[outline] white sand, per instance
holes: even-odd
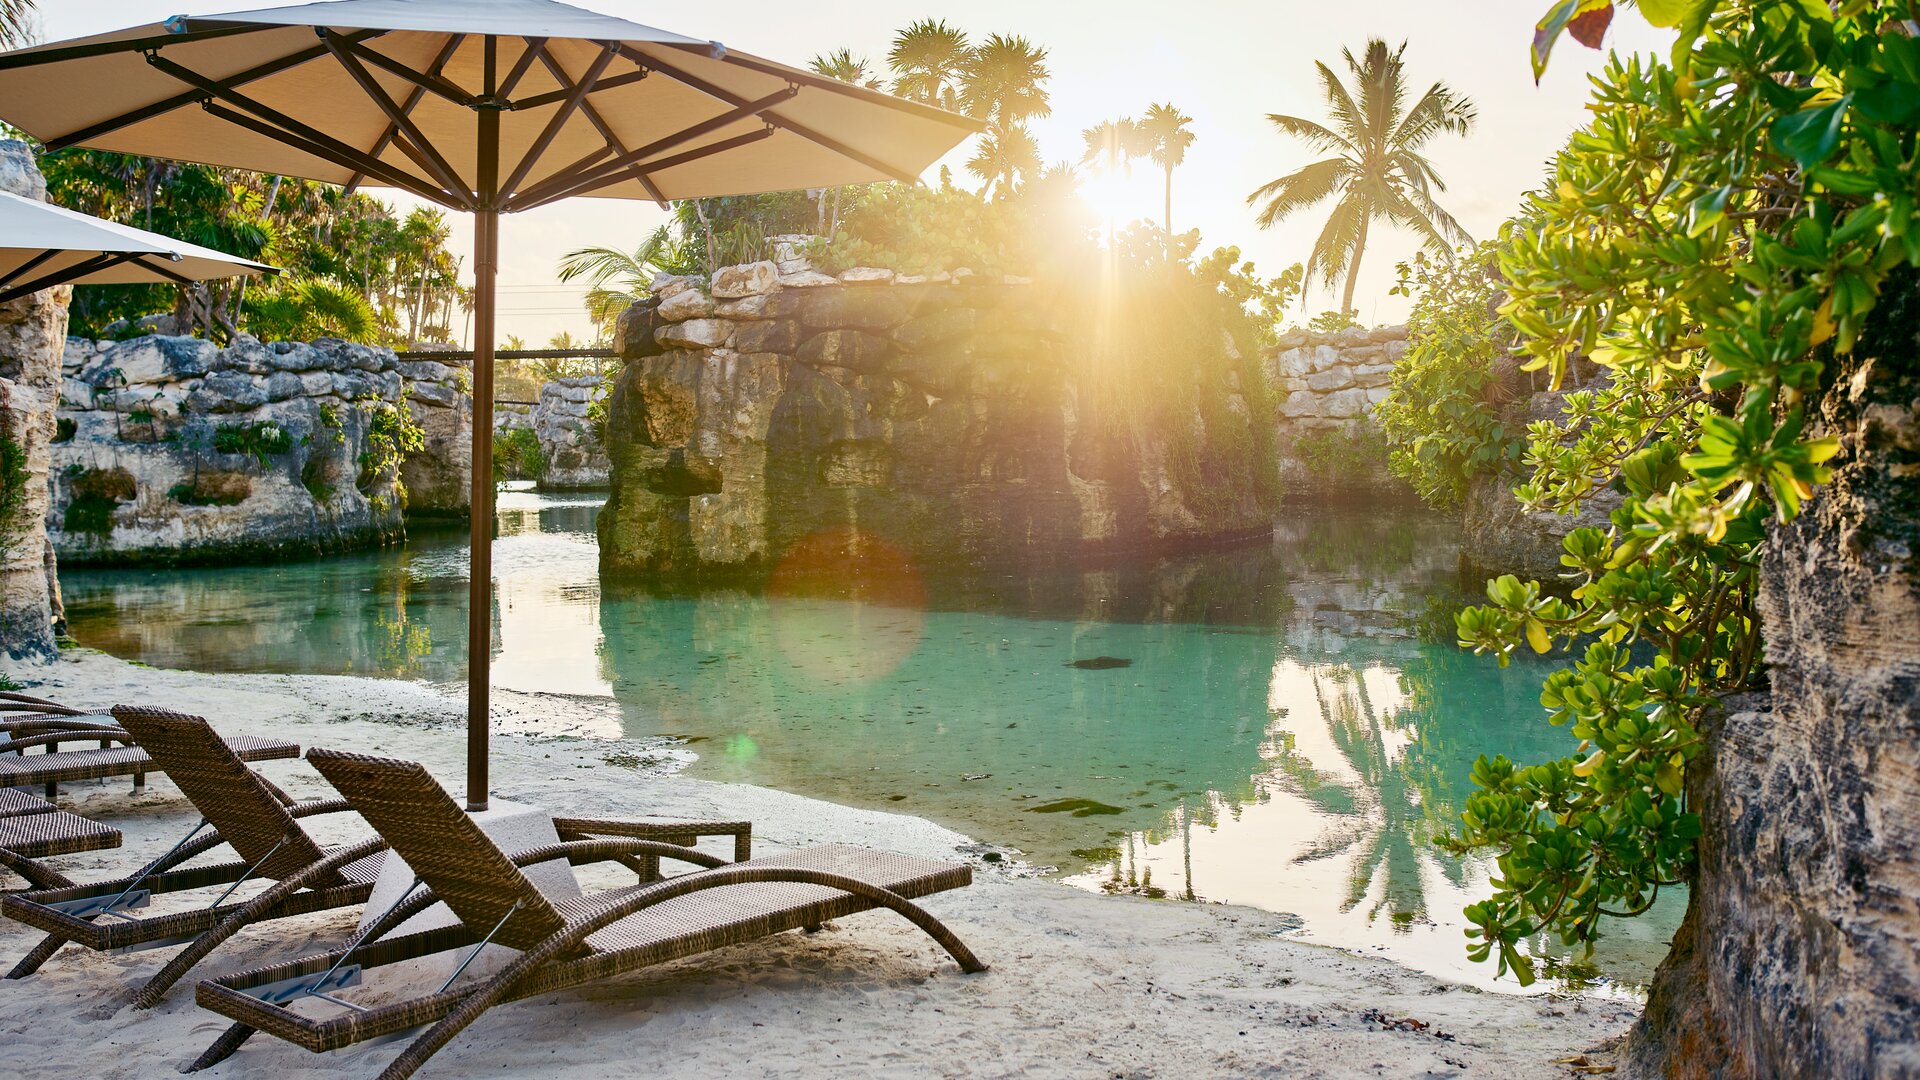
[[[932,942],[890,913],[864,913],[811,936],[796,933],[493,1011],[427,1064],[423,1077],[870,1077],[1340,1077],[1567,1076],[1556,1060],[1608,1041],[1632,1023],[1633,1006],[1599,998],[1499,995],[1450,985],[1386,962],[1286,939],[1287,918],[1249,908],[1108,897],[1018,876],[977,860],[983,849],[959,834],[914,817],[854,809],[757,787],[708,783],[673,775],[673,752],[647,742],[498,734],[494,744],[495,793],[573,814],[753,819],[758,853],[830,840],[976,862],[976,885],[926,901],[993,969],[967,977]],[[213,675],[156,670],[77,650],[52,667],[14,672],[54,699],[97,708],[136,699],[209,716],[223,730],[421,760],[457,791],[465,754],[460,704],[423,685],[341,677]],[[158,1010],[135,1012],[124,1001],[166,953],[97,956],[70,946],[31,980],[0,983],[0,1063],[28,1079],[167,1074],[191,1061],[226,1025],[194,1004],[190,983],[177,987]],[[127,780],[68,786],[63,802],[125,830],[125,848],[57,861],[77,880],[119,875],[160,852],[192,823],[190,808],[164,779],[136,798]],[[398,1044],[362,1046],[320,1057],[260,1035],[206,1077],[373,1077],[398,1051]],[[322,949],[351,931],[354,912],[283,921],[230,942],[202,971],[232,970]],[[495,715],[503,731],[561,724],[584,733],[607,732],[611,714],[584,700],[504,694]],[[297,798],[329,794],[324,781],[299,761],[262,766]],[[13,923],[0,923],[0,958],[7,966],[35,940]],[[365,835],[353,815],[336,815],[323,839]],[[1420,1020],[1427,1030],[1388,1030],[1368,1015]],[[621,883],[603,870],[586,872],[589,888]],[[624,768],[606,757],[655,760]]]

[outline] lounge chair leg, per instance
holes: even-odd
[[[236,1052],[255,1032],[254,1028],[242,1023],[236,1023],[225,1032],[204,1052],[181,1072],[193,1073],[210,1067],[226,1059]]]
[[[28,881],[30,885],[37,889],[68,888],[76,884],[64,875],[5,849],[0,849],[0,865]]]
[[[50,934],[37,946],[17,963],[13,969],[7,974],[6,979],[11,980],[23,979],[33,974],[70,939]]]

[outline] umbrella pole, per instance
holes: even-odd
[[[491,547],[494,518],[494,489],[492,463],[494,393],[495,307],[499,217],[497,211],[489,208],[476,212],[473,365],[473,417],[470,510],[470,580],[468,650],[468,765],[467,810],[486,811],[488,804],[490,662],[491,644]]]

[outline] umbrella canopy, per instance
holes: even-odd
[[[915,184],[924,170],[983,124],[690,37],[546,0],[334,0],[304,5],[171,19],[159,23],[0,55],[0,116],[54,148],[80,146],[404,191],[475,215],[474,396],[468,686],[468,807],[483,810],[487,804],[492,500],[491,464],[494,328],[499,216],[576,196],[671,200],[895,180]]]
[[[276,268],[9,193],[0,192],[0,303],[59,284],[189,283],[214,278],[278,273]]]

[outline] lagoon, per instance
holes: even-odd
[[[675,735],[700,755],[691,774],[927,817],[1007,850],[1079,887],[1187,900],[1243,903],[1297,916],[1297,937],[1375,953],[1446,978],[1498,989],[1516,988],[1464,957],[1460,907],[1481,895],[1490,866],[1443,855],[1430,842],[1455,819],[1479,753],[1534,760],[1569,751],[1571,737],[1545,724],[1537,699],[1544,666],[1523,660],[1504,670],[1445,641],[1448,610],[1463,597],[1452,523],[1424,512],[1315,508],[1281,520],[1270,541],[1172,558],[1139,558],[994,576],[899,565],[877,589],[798,588],[674,595],[599,579],[594,527],[599,498],[508,492],[500,496],[493,679],[499,689],[582,698],[580,730],[607,736]],[[424,680],[460,693],[465,661],[465,536],[427,533],[396,549],[283,566],[62,573],[71,632],[85,644],[152,665],[210,671],[345,674]],[[1651,916],[1612,925],[1592,963],[1554,961],[1552,985],[1638,993],[1685,908],[1678,893],[1663,897]],[[1535,941],[1537,955],[1561,957],[1559,946]]]

